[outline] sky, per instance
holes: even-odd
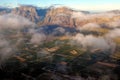
[[[54,4],[58,4],[64,6],[65,6],[76,9],[83,10],[90,10],[88,11],[93,10],[111,10],[120,9],[120,0],[0,0],[0,6],[7,7],[15,7],[19,5],[17,4],[32,5],[40,7],[46,7],[50,6]]]

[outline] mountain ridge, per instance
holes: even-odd
[[[28,5],[21,5],[21,6],[14,8],[2,8],[1,6],[0,11],[0,15],[9,14],[9,13],[19,15],[25,17],[31,21],[36,23],[38,26],[53,25],[59,25],[65,27],[78,27],[88,23],[95,23],[102,24],[102,23],[115,21],[120,19],[120,10],[115,10],[109,11],[98,13],[91,13],[88,11],[84,11],[76,10],[69,8],[65,6],[56,7],[52,6],[51,8],[51,6],[46,8],[42,8],[34,6]],[[116,15],[109,15],[110,14],[118,14]],[[110,16],[106,17],[107,13],[108,15]],[[97,17],[100,16],[102,17]],[[111,16],[113,17],[108,17]]]

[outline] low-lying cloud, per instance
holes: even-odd
[[[113,38],[111,39],[118,37],[120,37],[120,29],[119,28],[115,28],[115,29],[109,31],[105,36],[109,38]]]
[[[3,29],[7,29],[5,28],[12,29],[20,29],[25,27],[29,27],[34,26],[36,25],[27,19],[18,15],[12,14],[7,14],[5,15],[0,15],[0,28]]]
[[[21,16],[20,16],[13,14],[7,14],[5,15],[0,15],[0,64],[4,63],[8,58],[14,56],[12,55],[16,54],[17,50],[19,50],[17,46],[22,45],[24,45],[20,43],[24,42],[24,38],[28,39],[30,39],[25,36],[26,34],[27,36],[27,34],[31,36],[30,43],[41,43],[43,42],[41,41],[45,39],[45,35],[43,34],[38,33],[40,34],[38,34],[36,33],[34,27],[37,25],[27,19]],[[23,32],[26,29],[32,30],[31,31],[30,33],[29,31],[27,32],[26,33],[25,35],[24,32]]]
[[[103,37],[96,37],[92,35],[84,35],[79,33],[77,34],[72,38],[73,42],[72,43],[76,45],[78,45],[84,48],[91,50],[95,49],[99,49],[103,51],[107,50],[111,50],[112,53],[114,49],[112,48],[115,48],[115,43],[110,40],[108,40]]]
[[[85,48],[94,48],[107,49],[109,48],[109,46],[106,42],[102,37],[94,37],[93,35],[89,35],[85,36],[82,34],[78,34],[73,38],[76,42],[77,43],[81,45]],[[102,44],[101,45],[101,43],[102,43]]]
[[[10,56],[12,55],[12,46],[10,44],[4,37],[0,36],[0,64]]]
[[[46,35],[41,33],[35,33],[34,35],[33,33],[31,40],[29,41],[33,44],[40,44],[44,42],[45,42],[46,39]]]
[[[98,24],[96,23],[88,23],[82,26],[83,27],[78,27],[78,30],[87,30],[90,31],[88,30],[98,29],[102,27]]]

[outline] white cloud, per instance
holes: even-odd
[[[101,28],[99,24],[95,23],[88,23],[82,26],[83,27],[78,27],[78,30],[88,30],[89,31],[90,30],[97,29]]]
[[[21,16],[13,14],[8,14],[4,15],[0,15],[0,29],[10,29],[8,28],[13,29],[22,29],[22,28],[31,26],[34,27],[35,25],[35,24],[31,22],[27,19]]]
[[[40,44],[46,40],[46,35],[40,33],[36,33],[34,34],[33,34],[31,39],[31,43],[36,44]]]
[[[96,49],[94,48],[99,49],[109,49],[109,45],[108,44],[105,40],[104,38],[100,37],[94,37],[93,35],[89,35],[85,36],[82,34],[77,34],[74,38],[73,36],[73,40],[75,40],[78,44],[83,46],[85,48],[91,48]]]
[[[115,28],[117,29],[114,29],[110,31],[106,34],[106,37],[113,38],[120,37],[120,29],[119,28]]]

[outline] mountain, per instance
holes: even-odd
[[[10,12],[14,14],[20,15],[27,18],[32,21],[36,23],[44,18],[45,15],[47,11],[47,9],[38,8],[33,6],[29,6],[23,5],[25,6],[22,6],[15,8]]]
[[[43,23],[46,24],[52,25],[53,24],[64,26],[71,26],[69,27],[75,26],[74,21],[71,17],[71,15],[73,11],[74,10],[69,9],[65,7],[62,7],[58,8],[52,9],[48,12],[47,13],[46,15]]]
[[[53,7],[51,8],[49,8],[51,9],[47,12],[43,22],[42,21],[42,25],[58,25],[66,27],[76,27],[77,25],[77,19],[74,19],[73,16],[74,13],[87,14],[89,14],[89,12],[85,11],[78,11],[71,9],[67,7],[56,7],[58,8],[54,7],[56,8]],[[41,23],[38,24],[41,25]]]
[[[70,27],[70,28],[82,26],[88,23],[92,23],[105,24],[111,22],[116,21],[120,19],[120,10],[116,10],[110,11],[99,13],[91,13],[87,11],[80,11],[68,8],[69,7],[56,7],[52,6],[45,8],[41,8],[29,5],[21,5],[21,6],[14,8],[10,9],[8,8],[4,8],[0,7],[0,15],[6,14],[10,13],[15,14],[28,18],[29,20],[38,24],[38,26],[53,25],[58,25],[64,27]]]

